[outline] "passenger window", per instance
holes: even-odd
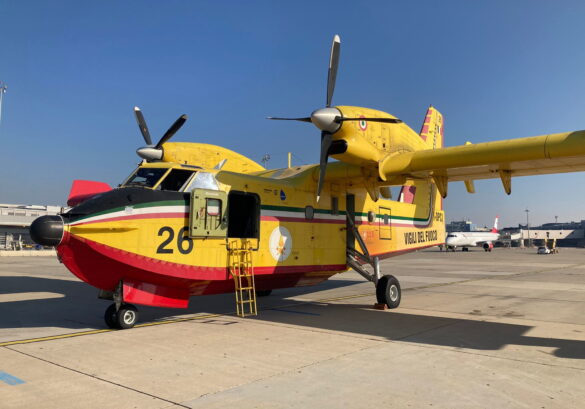
[[[193,171],[180,169],[172,169],[170,172],[159,185],[158,189],[162,190],[171,191],[180,191],[185,184],[189,178],[193,173]]]

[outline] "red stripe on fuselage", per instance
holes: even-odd
[[[226,267],[216,267],[194,266],[165,261],[140,255],[123,250],[113,248],[66,232],[62,242],[57,249],[62,262],[80,279],[96,287],[108,290],[113,289],[121,279],[131,279],[136,281],[181,288],[187,287],[192,289],[192,294],[202,294],[228,292],[233,291],[233,281]],[[258,287],[272,288],[293,287],[308,273],[321,272],[325,273],[321,281],[326,279],[331,275],[348,269],[345,264],[329,265],[264,266],[254,267],[254,275],[262,281],[262,276],[267,276],[264,285]],[[201,289],[203,283],[206,288],[211,286],[211,290]]]

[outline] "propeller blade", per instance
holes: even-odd
[[[155,147],[156,149],[160,149],[164,143],[168,141],[183,125],[186,121],[188,116],[184,114],[177,119],[158,142]]]
[[[325,176],[328,159],[328,155],[332,142],[332,134],[328,132],[323,131],[321,135],[321,142],[320,161],[319,176],[317,188],[317,202],[319,202],[321,192]]]
[[[143,115],[139,107],[135,106],[134,109],[135,117],[143,137],[147,145],[152,145],[152,140],[147,126]]]
[[[397,118],[353,118],[337,117],[334,121],[338,123],[346,121],[364,121],[371,122],[390,123],[402,123],[403,121]]]
[[[333,41],[331,49],[329,67],[328,71],[327,90],[327,95],[326,106],[327,108],[331,107],[331,103],[335,87],[340,51],[340,37],[337,35],[335,35]]]
[[[274,120],[290,120],[306,122],[311,122],[311,118],[310,117],[296,118],[291,118],[273,117],[268,117],[265,119]]]

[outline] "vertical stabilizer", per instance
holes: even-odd
[[[496,216],[495,218],[494,225],[491,231],[493,233],[498,233],[498,224],[499,216]]]
[[[432,106],[430,106],[427,111],[420,133],[420,137],[424,140],[429,149],[443,148],[444,144],[443,136],[444,134],[444,121],[443,116],[437,109]]]

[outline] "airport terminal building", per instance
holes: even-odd
[[[61,212],[62,208],[58,206],[28,205],[11,204],[0,204],[0,250],[20,250],[26,248],[32,248],[35,246],[30,237],[29,228],[33,220],[40,216],[47,215],[55,215]]]

